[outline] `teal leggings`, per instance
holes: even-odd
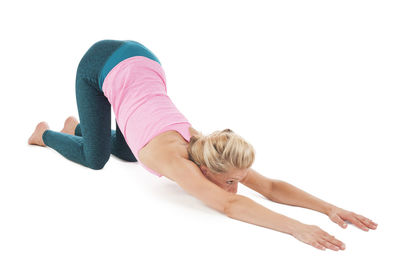
[[[75,135],[71,135],[46,129],[42,136],[44,143],[55,150],[66,158],[70,160],[95,170],[102,169],[112,154],[123,160],[131,162],[136,162],[137,160],[128,146],[116,122],[116,130],[111,130],[111,106],[104,94],[102,90],[102,84],[107,74],[113,67],[126,58],[134,56],[144,56],[159,62],[159,61],[152,52],[141,44],[134,41],[103,40],[92,45],[82,58],[77,68],[76,83],[75,90],[80,122],[75,130]]]

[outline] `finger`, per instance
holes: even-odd
[[[321,237],[326,240],[343,249],[345,248],[345,244],[341,241],[335,238],[336,237],[328,234],[324,235]]]
[[[319,243],[315,241],[313,242],[311,242],[310,245],[312,245],[312,246],[321,250],[325,250],[325,247]]]
[[[368,228],[355,216],[352,217],[348,219],[356,226],[361,229],[365,231],[368,231]]]
[[[343,250],[345,249],[345,244],[339,240],[334,237],[334,236],[327,234],[328,235],[324,235],[323,238],[329,242],[333,244]]]
[[[356,216],[363,224],[372,229],[376,229],[377,226],[378,225],[369,219],[361,215],[356,215]]]
[[[343,228],[346,228],[347,226],[347,225],[343,219],[339,216],[336,214],[332,216],[331,219],[332,221],[336,223]]]
[[[368,219],[360,215],[358,215],[357,218],[359,220],[366,226],[370,228],[374,228],[374,224]]]
[[[319,240],[318,242],[325,247],[335,251],[338,251],[340,248],[337,246],[323,239]]]

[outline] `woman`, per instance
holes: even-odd
[[[103,40],[91,46],[79,63],[76,78],[76,94],[80,123],[73,117],[68,117],[61,132],[52,131],[46,122],[40,122],[27,142],[32,145],[49,146],[68,159],[93,169],[102,169],[112,154],[126,161],[137,162],[150,172],[160,177],[164,176],[174,181],[190,194],[200,199],[207,205],[232,218],[290,234],[299,240],[320,249],[328,248],[334,250],[344,249],[344,244],[315,225],[308,225],[272,211],[244,196],[236,194],[239,182],[260,193],[271,201],[312,209],[328,215],[332,221],[346,229],[346,220],[363,230],[376,229],[377,224],[362,216],[327,203],[283,181],[268,178],[251,169],[255,156],[254,148],[240,136],[231,130],[216,131],[206,136],[194,129],[184,115],[180,113],[167,94],[165,75],[158,58],[147,48],[135,41]],[[111,130],[111,106],[115,114],[116,122],[116,130]]]

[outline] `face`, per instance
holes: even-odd
[[[238,183],[243,180],[246,176],[248,172],[248,169],[233,169],[228,172],[219,174],[212,173],[206,166],[201,165],[200,168],[203,173],[209,180],[225,190],[232,193],[237,193]]]

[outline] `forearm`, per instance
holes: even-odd
[[[249,223],[278,231],[289,234],[293,234],[294,230],[302,223],[298,221],[278,213],[272,211],[268,209],[249,198],[245,196],[241,195],[237,195],[231,202],[225,211],[226,215],[231,218]]]
[[[286,182],[280,180],[276,180],[273,184],[271,193],[269,197],[270,200],[279,203],[295,206],[311,209],[322,213],[327,214],[334,205],[330,204],[292,185]]]

